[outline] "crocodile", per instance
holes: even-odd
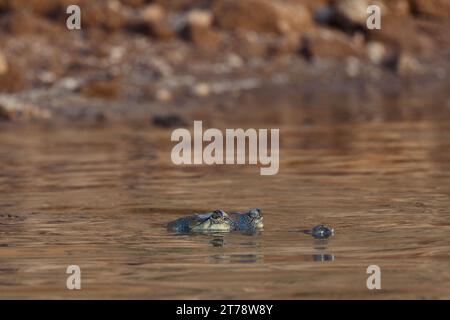
[[[258,230],[263,229],[263,217],[260,209],[255,208],[248,211],[249,212],[243,213],[236,212],[229,214],[232,221],[232,226],[233,230],[240,231],[247,231]]]
[[[167,227],[169,231],[174,231],[179,233],[200,232],[227,232],[233,230],[233,223],[227,213],[221,210],[213,210],[215,211],[202,214],[196,214],[191,216],[180,218],[174,221],[170,222]]]
[[[245,231],[253,231],[263,229],[263,224],[262,222],[263,218],[260,209],[252,209],[245,213],[235,212],[229,215],[225,212],[221,210],[215,210],[215,211],[202,214],[197,214],[181,218],[171,222],[167,225],[168,230],[183,233],[214,232]]]

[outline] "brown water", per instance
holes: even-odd
[[[309,126],[281,125],[281,162],[279,175],[260,177],[258,168],[250,166],[175,167],[170,162],[170,131],[148,127],[111,126],[96,128],[54,128],[6,126],[0,128],[0,298],[189,298],[193,299],[370,298],[450,298],[450,123],[425,121]],[[223,236],[193,235],[173,235],[165,230],[165,223],[183,215],[219,208],[229,211],[247,209],[253,207],[263,208],[266,229],[259,235],[228,234]],[[301,231],[323,222],[334,227],[337,235],[327,241],[315,240]],[[73,264],[81,266],[82,291],[66,290],[66,267]],[[373,264],[380,266],[382,273],[382,290],[369,291],[366,286],[366,268]]]

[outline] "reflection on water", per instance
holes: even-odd
[[[450,272],[450,199],[450,124],[442,121],[403,122],[359,124],[295,125],[292,119],[281,126],[281,161],[279,175],[261,177],[257,168],[250,166],[174,167],[170,162],[170,131],[146,127],[63,128],[21,127],[1,127],[0,139],[0,297],[82,298],[250,298],[449,298]],[[265,231],[256,234],[176,235],[166,231],[165,223],[183,215],[219,208],[229,211],[245,210],[254,207],[263,208]],[[366,287],[366,267],[372,264],[378,264],[382,271],[382,292],[371,292]],[[78,264],[82,271],[82,291],[65,290],[67,265]],[[301,231],[322,223],[335,227],[336,235],[328,240],[317,240]]]
[[[316,238],[314,245],[315,252],[313,255],[313,260],[318,262],[333,261],[335,260],[335,256],[330,252],[329,253],[328,244],[328,240],[323,239],[317,240]]]

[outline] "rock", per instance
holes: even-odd
[[[372,63],[377,64],[381,64],[386,54],[386,48],[383,43],[374,41],[372,41],[367,43],[366,48],[368,57]]]
[[[233,51],[238,53],[243,56],[252,58],[265,56],[267,52],[267,47],[268,41],[266,41],[267,35],[263,34],[259,34],[255,32],[251,32],[237,31],[234,40],[231,44],[232,44]]]
[[[405,17],[385,16],[382,21],[382,32],[378,32],[377,30],[371,31],[366,35],[369,42],[378,42],[382,43],[386,46],[391,47],[395,46],[405,51],[413,52],[417,55],[432,54],[436,51],[434,38],[436,38],[437,34],[425,32],[421,32],[418,23],[410,17]]]
[[[26,11],[31,12],[35,15],[49,16],[54,16],[56,12],[58,12],[60,8],[60,4],[61,0],[60,1],[50,0],[16,0],[12,1],[4,1],[6,4],[2,5],[0,0],[0,8],[4,6],[5,10],[9,10],[18,12],[22,11],[22,12]]]
[[[446,0],[412,0],[411,2],[412,6],[412,10],[414,14],[428,16],[436,18],[450,18],[450,1]]]
[[[55,82],[57,78],[56,74],[50,71],[44,70],[46,71],[42,71],[38,72],[37,77],[41,83],[49,85]]]
[[[0,12],[6,12],[10,9],[9,6],[10,4],[8,0],[0,0]]]
[[[93,80],[85,84],[81,89],[81,94],[85,96],[90,97],[108,99],[115,99],[119,97],[121,89],[119,84],[117,80],[113,79],[111,80]]]
[[[370,4],[368,0],[341,0],[336,2],[336,8],[337,12],[351,21],[355,23],[362,24],[366,24],[367,14],[367,9]]]
[[[217,32],[213,30],[209,29],[199,28],[200,27],[191,26],[183,30],[182,35],[183,38],[191,42],[197,46],[209,50],[217,50],[221,45],[223,40],[221,35]]]
[[[386,8],[385,10],[387,15],[389,15],[403,17],[409,16],[412,10],[410,3],[410,1],[406,0],[387,0],[389,1],[384,1],[383,3]],[[383,8],[382,10],[382,15],[383,13]]]
[[[168,115],[157,115],[153,117],[153,125],[164,128],[170,128],[183,127],[187,125],[187,123],[181,116],[174,114],[170,114]]]
[[[8,72],[9,66],[8,68],[8,63],[5,56],[0,52],[0,76],[5,74]]]
[[[172,75],[173,75],[173,69],[169,63],[164,59],[159,57],[153,57],[153,58],[150,62],[150,64],[155,74],[159,77],[168,77]]]
[[[121,3],[116,0],[109,0],[107,1],[90,1],[83,4],[82,9],[82,28],[100,28],[110,32],[117,31],[123,28],[126,24],[127,19]]]
[[[416,58],[410,54],[406,53],[402,53],[400,57],[398,64],[398,73],[403,76],[419,74],[422,73],[424,68]]]
[[[72,91],[78,90],[81,86],[80,81],[75,78],[71,77],[67,77],[60,79],[55,85],[55,87],[63,90]]]
[[[209,10],[205,10],[195,9],[190,11],[189,11],[187,15],[187,24],[194,26],[200,27],[207,28],[211,27],[213,19],[213,15],[212,14]]]
[[[131,31],[147,35],[159,40],[170,40],[174,38],[175,34],[170,25],[168,21],[168,17],[166,12],[163,7],[157,4],[152,4],[145,7],[141,14],[141,16],[136,19],[127,22],[127,29]]]
[[[7,95],[0,95],[0,120],[7,121],[25,119],[23,120],[38,119],[51,119],[51,114],[49,111],[28,103],[24,103],[16,99],[15,97]]]
[[[192,88],[192,92],[195,96],[200,97],[205,97],[211,94],[211,88],[209,84],[205,83],[198,83]]]
[[[366,28],[367,8],[369,4],[367,0],[341,0],[336,2],[332,2],[328,5],[323,6],[316,11],[315,18],[318,23],[337,28],[347,33],[352,34],[359,32],[366,33]]]
[[[263,33],[283,34],[291,32],[301,32],[311,27],[312,23],[311,15],[307,9],[300,4],[285,2],[280,2],[269,0],[248,0],[244,1],[238,0],[219,0],[214,2],[213,9],[212,7],[215,22],[220,28],[228,30],[238,30],[253,31]]]
[[[332,29],[319,27],[315,31],[308,34],[309,50],[309,55],[311,55],[323,58],[344,58],[350,56],[360,57],[365,56],[364,47],[358,39]]]
[[[191,42],[200,47],[209,49],[209,50],[218,48],[222,41],[222,39],[219,33],[211,28],[213,17],[210,11],[204,10],[200,10],[196,9],[188,12],[186,19],[186,23],[180,33],[182,37],[186,40]]]
[[[314,55],[312,51],[311,42],[309,38],[307,37],[302,37],[298,51],[298,54],[302,56],[307,62],[312,62],[313,58]]]
[[[298,51],[300,45],[300,41],[299,37],[293,34],[291,35],[284,36],[282,37],[278,37],[275,41],[270,44],[269,43],[268,52],[270,56],[280,56],[292,54]]]
[[[0,122],[7,121],[13,120],[12,119],[11,114],[7,111],[5,107],[0,104]]]
[[[37,15],[32,14],[27,11],[14,11],[3,16],[0,20],[0,29],[14,35],[31,34],[38,34],[46,36],[53,36],[61,33],[62,28],[60,25],[53,23],[46,19]]]
[[[167,89],[161,88],[156,90],[155,95],[156,100],[160,101],[161,102],[167,102],[171,100],[172,100],[172,92]]]
[[[319,8],[324,6],[328,4],[331,1],[327,0],[288,0],[289,2],[294,3],[300,4],[304,6],[312,13],[316,12]]]
[[[26,85],[26,80],[23,71],[18,68],[13,64],[8,64],[6,72],[0,73],[0,92],[17,92],[25,89]]]
[[[226,64],[232,69],[238,69],[244,66],[244,61],[240,55],[233,53],[231,53],[227,55],[226,60]]]
[[[205,4],[205,0],[153,0],[153,2],[157,3],[164,7],[166,9],[172,11],[185,11],[191,8],[195,7],[199,7]]]
[[[147,6],[142,10],[142,17],[145,21],[149,22],[153,22],[160,21],[166,19],[167,19],[167,14],[163,7],[158,4],[151,4]]]
[[[392,47],[394,48],[389,48],[388,52],[383,60],[382,65],[388,69],[400,75],[405,76],[415,75],[423,73],[424,69],[422,65],[412,54],[401,49],[397,47]]]
[[[115,46],[111,48],[110,48],[108,57],[109,61],[113,64],[119,63],[125,56],[126,51],[124,47],[120,46]]]
[[[148,24],[148,34],[154,38],[160,40],[164,40],[166,41],[175,38],[175,33],[170,26],[167,21],[163,20],[163,21],[154,22]]]
[[[351,56],[346,59],[346,64],[345,68],[346,74],[350,77],[354,77],[358,76],[361,72],[361,63],[359,59]]]
[[[132,7],[133,8],[137,8],[142,6],[148,1],[146,0],[120,0],[120,1],[123,5]]]

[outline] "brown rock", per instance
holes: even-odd
[[[213,12],[216,24],[221,28],[229,30],[239,30],[252,31],[264,33],[283,34],[294,31],[298,32],[310,27],[312,23],[311,15],[305,7],[299,4],[270,0],[249,0],[245,1],[237,0],[217,0],[213,6]]]
[[[424,68],[416,58],[410,54],[406,53],[404,53],[399,57],[398,66],[398,73],[405,76],[419,74],[423,72]]]
[[[182,32],[183,38],[190,41],[196,45],[204,49],[213,50],[217,49],[222,42],[222,38],[220,34],[216,31],[195,26],[187,26]]]
[[[296,35],[286,35],[288,36],[278,37],[272,42],[268,45],[268,52],[269,56],[280,56],[292,54],[298,51],[300,44],[300,38]]]
[[[238,53],[244,57],[262,57],[266,55],[268,50],[268,44],[270,44],[270,39],[269,35],[262,34],[258,34],[255,32],[244,32],[237,30],[235,37],[231,43],[233,51]]]
[[[357,32],[365,34],[366,30],[367,8],[369,4],[368,0],[342,0],[338,1],[330,1],[330,4],[319,8],[316,12],[315,16],[315,20],[321,24],[327,25],[341,30],[349,34],[353,34]]]
[[[212,13],[208,10],[203,10],[195,9],[190,11],[189,11],[187,15],[187,24],[194,26],[206,28],[210,28],[212,24],[213,18],[213,17]]]
[[[8,72],[9,66],[8,68],[8,63],[5,56],[0,52],[0,76],[5,74]]]
[[[412,10],[415,14],[433,17],[438,18],[450,18],[450,1],[446,0],[411,0]]]
[[[375,41],[371,41],[367,43],[366,47],[367,55],[370,61],[375,64],[381,64],[386,55],[387,51],[387,50],[383,43]]]
[[[88,1],[81,4],[81,8],[82,17],[81,22],[82,28],[99,28],[103,29],[107,31],[116,31],[124,27],[126,23],[126,16],[122,5],[117,1]]]
[[[173,96],[170,90],[163,88],[159,88],[161,89],[156,90],[155,95],[155,99],[161,102],[167,102],[171,100],[172,100]]]
[[[304,6],[309,10],[311,14],[314,14],[319,8],[324,6],[328,4],[329,2],[329,0],[285,0],[286,2],[303,5]]]
[[[8,66],[7,71],[0,75],[0,92],[15,92],[23,90],[26,86],[26,82],[22,71],[17,68],[14,64],[10,63]]]
[[[169,114],[165,115],[155,115],[152,120],[153,125],[163,128],[173,128],[186,126],[187,124],[186,120],[181,117],[180,115],[174,114]]]
[[[50,111],[42,108],[33,104],[26,103],[17,99],[13,96],[2,96],[0,99],[0,121],[20,120],[41,119],[49,119],[53,116]]]
[[[375,30],[368,32],[368,39],[371,41],[379,41],[390,47],[397,47],[402,50],[410,52],[414,52],[415,55],[419,55],[432,54],[434,50],[434,42],[432,37],[428,34],[420,31],[417,21],[411,17],[405,17],[385,16],[382,21],[382,32]]]
[[[164,7],[165,9],[173,11],[183,11],[196,7],[203,5],[205,1],[203,0],[153,0],[153,2],[157,3]]]
[[[37,34],[50,35],[55,34],[60,32],[62,27],[56,23],[52,23],[48,20],[39,16],[31,14],[30,12],[24,11],[19,11],[15,12],[11,12],[7,14],[0,18],[0,28],[8,33],[16,35],[25,34]]]
[[[365,56],[365,49],[362,42],[355,36],[353,37],[332,29],[326,28],[317,28],[315,31],[308,34],[308,41],[310,44],[310,50],[313,56],[324,58],[343,58],[349,56],[360,57]]]
[[[0,0],[0,13],[6,12],[9,8],[9,4],[8,0]]]
[[[351,21],[355,23],[364,24],[366,23],[367,15],[367,9],[370,4],[368,0],[341,0],[336,3],[336,8],[338,12],[347,18]]]
[[[53,0],[16,0],[12,1],[0,1],[0,9],[7,11],[11,11],[22,12],[26,11],[36,15],[52,16],[56,14],[61,8],[61,0],[57,1]]]
[[[123,5],[128,6],[135,8],[137,8],[142,6],[148,1],[144,0],[120,0],[120,1]]]
[[[12,120],[12,118],[11,114],[7,111],[5,107],[0,104],[0,122],[4,121],[8,121]]]
[[[386,14],[389,15],[405,17],[411,14],[411,10],[410,2],[407,0],[387,0],[389,1],[384,1],[383,3],[386,8]]]
[[[166,21],[161,21],[159,22],[149,23],[148,26],[148,34],[156,39],[161,40],[170,40],[174,38],[175,37],[175,33]]]
[[[141,33],[152,37],[159,40],[169,40],[174,38],[175,34],[170,25],[169,24],[167,14],[162,6],[157,4],[153,4],[145,7],[142,12],[141,16],[138,18],[127,22],[127,29],[131,31]]]
[[[136,20],[127,22],[127,30],[138,33],[150,36],[158,40],[170,40],[175,37],[175,33],[168,24],[162,21],[148,22],[141,20]]]
[[[119,97],[121,89],[119,84],[117,80],[113,79],[114,80],[94,80],[84,85],[81,89],[81,94],[82,94],[88,97],[93,97],[107,99],[115,99]]]
[[[181,31],[181,35],[184,39],[192,42],[196,45],[203,48],[211,49],[215,49],[221,44],[222,40],[221,35],[217,31],[213,30],[212,25],[213,16],[210,11],[204,10],[200,10],[196,9],[191,11],[187,14],[185,27]]]
[[[161,5],[157,4],[151,4],[147,6],[142,10],[142,17],[145,21],[149,22],[153,22],[160,21],[167,19],[167,14],[165,10]]]

